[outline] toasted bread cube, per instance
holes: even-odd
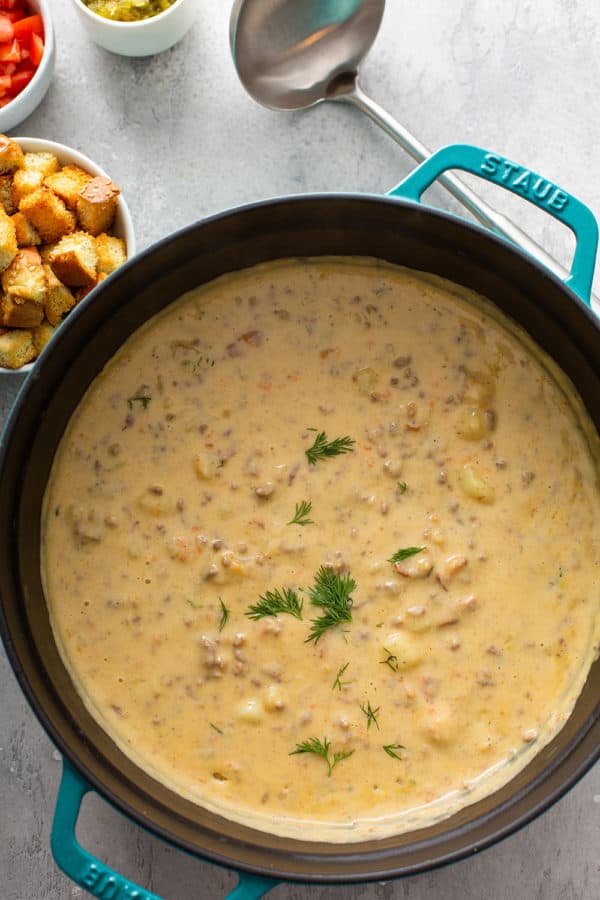
[[[47,277],[42,265],[38,251],[33,247],[19,249],[14,258],[2,275],[0,280],[5,294],[16,300],[30,300],[42,305],[46,299],[47,289]]]
[[[41,187],[45,177],[57,172],[59,168],[59,162],[54,154],[46,152],[33,153],[29,152],[24,154],[23,166],[14,173],[13,180],[13,192],[15,201],[18,205],[25,196]]]
[[[47,320],[51,326],[57,326],[71,309],[75,306],[76,301],[70,289],[59,280],[54,273],[49,265],[44,264],[44,269],[47,275],[48,289],[47,295],[44,306]]]
[[[14,173],[13,177],[13,198],[18,208],[21,201],[28,195],[39,189],[42,185],[44,178],[43,174],[39,171],[34,169],[21,168]]]
[[[102,233],[95,238],[95,243],[98,256],[98,271],[108,275],[125,262],[127,258],[125,242],[118,237]]]
[[[96,176],[81,189],[76,204],[77,218],[82,229],[93,235],[97,235],[110,229],[114,219],[117,207],[120,190],[108,177]]]
[[[75,233],[62,238],[55,247],[48,258],[50,266],[59,280],[70,287],[91,287],[96,283],[97,277],[98,255],[96,250],[94,238],[90,235],[83,232],[75,232]]]
[[[30,247],[36,245],[41,244],[41,238],[37,230],[21,212],[17,212],[11,217],[15,227],[15,231],[17,242],[19,247]]]
[[[0,272],[4,271],[10,264],[14,258],[18,248],[14,224],[3,208],[0,208]]]
[[[80,191],[92,180],[92,176],[77,165],[67,165],[55,173],[47,176],[44,180],[44,184],[60,197],[69,209],[74,210],[76,206],[77,201]]]
[[[0,175],[0,203],[8,215],[13,215],[17,210],[17,205],[13,190],[13,175]]]
[[[12,173],[23,165],[24,161],[24,155],[19,145],[14,141],[5,135],[0,134],[0,174]]]
[[[35,359],[37,355],[37,351],[34,345],[31,331],[27,330],[14,329],[0,336],[0,366],[12,369],[17,369]]]
[[[53,242],[59,240],[62,236],[72,233],[75,227],[75,217],[66,207],[61,199],[47,187],[43,186],[24,197],[19,204],[19,208],[26,216],[38,231],[43,242]]]
[[[24,153],[23,168],[41,172],[44,177],[48,176],[59,171],[60,167],[60,163],[55,155],[49,152],[42,151],[40,152],[28,152]]]
[[[44,319],[41,324],[31,329],[33,342],[34,346],[39,353],[47,344],[54,334],[56,329],[46,320]]]
[[[49,264],[50,256],[52,252],[57,245],[58,242],[54,242],[50,243],[45,243],[41,245],[37,248],[40,254],[41,259],[43,263]]]
[[[6,294],[0,296],[0,325],[8,327],[27,328],[31,328],[40,325],[44,317],[44,306],[31,300],[27,300],[15,299]]]
[[[82,300],[98,285],[107,278],[106,274],[101,272],[98,275],[96,280],[94,284],[87,286],[78,288],[74,291],[74,295],[76,303],[78,303]]]

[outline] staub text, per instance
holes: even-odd
[[[520,193],[538,205],[545,206],[556,212],[562,212],[566,207],[569,200],[568,196],[555,185],[535,173],[493,153],[486,153],[480,170],[495,181],[508,186],[514,191]]]

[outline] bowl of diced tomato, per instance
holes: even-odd
[[[55,55],[55,48],[49,0],[0,0],[0,133],[8,131],[29,116],[45,96],[52,78]]]

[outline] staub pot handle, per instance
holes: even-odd
[[[75,829],[83,798],[92,788],[65,759],[63,763],[63,774],[58,793],[51,837],[51,848],[55,861],[67,876],[93,896],[105,900],[162,900],[159,896],[137,885],[112,869],[80,845],[75,834]],[[240,872],[238,885],[228,896],[227,900],[258,900],[276,885],[277,881]]]
[[[576,246],[570,272],[563,281],[587,306],[591,306],[591,294],[598,241],[598,224],[591,210],[583,203],[563,189],[537,173],[513,162],[496,153],[470,145],[456,144],[441,149],[426,160],[388,194],[419,202],[423,193],[447,170],[457,169],[473,174],[502,187],[516,195],[525,199],[570,228],[576,239]]]

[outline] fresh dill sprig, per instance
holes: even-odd
[[[317,434],[313,444],[305,453],[309,463],[313,465],[320,459],[324,459],[353,451],[354,440],[347,436],[341,437],[328,441],[326,433],[322,431]],[[308,429],[312,431],[317,429]]]
[[[221,617],[218,626],[218,630],[222,631],[230,617],[230,610],[226,606],[223,601],[221,597],[219,597],[219,601],[221,610]]]
[[[343,687],[347,686],[351,682],[345,682],[341,681],[341,677],[345,672],[349,665],[349,660],[338,670],[335,680],[332,686],[332,691],[337,687],[340,692]]]
[[[283,590],[277,589],[273,591],[266,591],[264,595],[259,595],[259,602],[249,607],[245,615],[254,620],[258,620],[264,617],[277,615],[279,613],[284,613],[289,614],[301,620],[302,616],[303,601],[293,589],[289,588],[284,588]]]
[[[393,654],[388,650],[384,646],[383,651],[387,654],[386,658],[379,663],[388,665],[392,671],[397,672],[398,670],[398,660],[397,656]]]
[[[328,776],[331,776],[334,767],[341,761],[350,757],[354,752],[354,750],[348,751],[341,751],[334,753],[331,759],[329,755],[330,741],[325,737],[322,741],[315,736],[301,743],[296,744],[296,749],[291,751],[289,755],[312,753],[323,758],[327,764],[328,768]]]
[[[393,554],[388,560],[388,562],[393,563],[397,563],[402,561],[424,550],[424,547],[408,547],[400,549]]]
[[[313,520],[309,518],[312,508],[312,501],[302,501],[295,504],[295,513],[293,518],[287,523],[288,525],[295,524],[302,526],[314,524]]]
[[[185,598],[187,604],[191,606],[194,609],[199,609],[203,608],[203,604],[199,603],[197,603],[189,596]]]
[[[342,623],[352,621],[352,593],[356,588],[356,582],[349,573],[342,575],[322,565],[316,574],[314,585],[308,589],[311,603],[323,610],[322,615],[312,620],[311,631],[305,642],[312,641],[316,644],[325,631]]]
[[[152,398],[150,396],[142,395],[137,396],[133,396],[127,399],[127,403],[130,410],[134,408],[134,403],[140,403],[144,410],[147,408]]]
[[[401,760],[401,758],[396,751],[407,749],[403,745],[397,744],[390,744],[383,746],[384,751],[391,757],[396,759]]]
[[[195,374],[203,363],[204,364],[209,367],[214,367],[216,361],[212,358],[199,356],[192,364],[192,370]]]
[[[373,723],[379,730],[379,725],[377,717],[380,707],[373,709],[371,705],[369,700],[366,704],[360,704],[360,709],[365,715],[367,719],[367,731],[371,726]]]
[[[210,727],[212,728],[218,733],[222,735],[223,735],[224,732],[216,725],[214,723],[210,722]]]
[[[181,367],[191,367],[193,373],[196,374],[201,366],[214,367],[215,363],[214,359],[200,355],[195,360],[185,359],[181,361]]]

